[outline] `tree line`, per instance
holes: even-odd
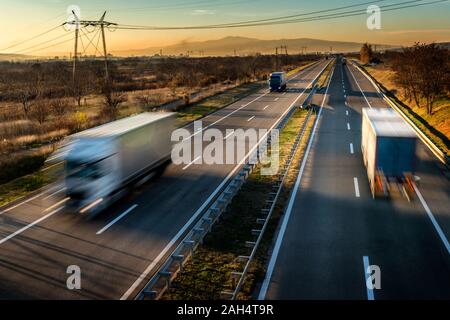
[[[395,83],[403,90],[404,95],[408,101],[413,102],[418,107],[425,107],[427,114],[432,115],[435,102],[440,98],[449,96],[450,88],[450,50],[434,43],[428,44],[417,43],[413,46],[404,48],[399,51],[389,50],[381,58],[391,62],[391,69],[395,72],[394,79]],[[380,61],[379,55],[373,52],[372,47],[368,44],[364,44],[361,49],[360,54],[360,61],[365,64]]]

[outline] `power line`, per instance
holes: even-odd
[[[162,11],[184,9],[196,8],[200,5],[203,7],[226,6],[257,1],[258,0],[237,0],[228,2],[221,0],[203,0],[201,1],[196,1],[188,3],[184,2],[170,4],[162,6],[152,6],[136,7],[132,7],[112,8],[108,9],[109,12],[138,11],[149,11],[147,10],[156,11]],[[88,11],[93,11],[92,9]]]
[[[18,46],[22,44],[33,40],[49,33],[57,29],[63,25],[61,24],[59,24],[59,25],[48,30],[32,37],[15,44],[5,48],[1,49],[0,50],[0,51],[4,51],[11,48]]]
[[[306,22],[311,21],[326,20],[340,18],[360,15],[367,14],[366,10],[357,10],[347,11],[343,12],[297,19],[286,19],[283,17],[278,17],[267,19],[262,19],[258,22],[246,21],[226,24],[214,25],[183,26],[166,27],[130,25],[121,24],[117,25],[117,29],[128,30],[185,30],[208,29],[215,29],[236,28],[258,26],[277,25],[282,24]],[[380,9],[385,9],[384,12],[416,7],[450,1],[448,0],[438,0],[430,2],[418,3],[425,0],[413,0],[389,5],[381,6]],[[303,13],[296,16],[307,15],[311,15],[314,13]],[[337,11],[339,8],[329,9],[327,11]],[[369,3],[375,3],[373,1]]]
[[[44,41],[26,48],[13,52],[10,53],[13,54],[19,54],[24,52],[25,51],[29,51],[29,50],[34,48],[37,47],[44,45],[53,41],[58,40],[67,36],[68,35],[70,35],[67,33],[65,33],[49,40]]]

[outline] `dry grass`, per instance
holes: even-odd
[[[448,154],[450,154],[450,147],[449,143],[450,137],[450,96],[447,94],[442,96],[435,104],[433,114],[431,115],[427,114],[425,106],[418,107],[414,102],[407,100],[403,92],[394,82],[394,72],[386,64],[381,64],[376,66],[364,67],[381,85],[392,93],[404,105],[398,104],[418,126]]]

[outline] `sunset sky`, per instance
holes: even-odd
[[[281,1],[267,0],[154,0],[150,1],[138,0],[119,1],[115,0],[77,0],[73,1],[55,0],[0,0],[1,9],[0,24],[1,29],[0,52],[19,53],[38,55],[60,53],[69,54],[73,46],[70,37],[62,27],[32,41],[4,50],[9,46],[27,39],[58,25],[67,20],[68,15],[66,11],[68,6],[74,4],[80,6],[82,19],[97,19],[107,9],[106,20],[122,24],[161,26],[184,26],[235,22],[267,18],[334,8],[343,6],[368,2],[363,0],[328,0],[324,1],[290,0]],[[240,36],[264,39],[295,38],[309,38],[402,45],[409,45],[416,41],[429,42],[450,41],[450,1],[441,3],[389,12],[382,14],[382,30],[369,31],[366,26],[367,15],[329,20],[282,25],[210,30],[154,31],[119,30],[107,33],[108,46],[111,51],[125,50],[164,46],[185,41],[198,41],[221,38],[227,36]],[[60,45],[43,50],[42,42],[62,36],[49,45],[68,40]],[[408,0],[394,1],[372,1],[380,6]],[[363,10],[368,5],[357,8]]]

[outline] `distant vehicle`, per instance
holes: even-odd
[[[65,168],[66,174],[65,178],[66,194],[69,199],[66,203],[67,211],[76,212],[90,218],[122,196],[137,182],[143,179],[162,167],[169,162],[171,150],[171,134],[175,126],[176,113],[145,113],[116,121],[80,132],[70,137],[70,149],[65,157],[66,163]]]
[[[416,134],[413,130],[394,110],[385,108],[374,109],[364,108],[362,114],[362,138],[361,145],[364,163],[366,167],[371,191],[374,198],[379,195],[388,196],[391,182],[396,182],[409,200],[414,191],[414,174],[416,159],[416,148],[417,138]]]
[[[342,60],[342,65],[346,65],[346,60],[344,57]]]
[[[285,72],[275,72],[270,75],[269,83],[269,87],[271,92],[276,91],[282,91],[286,89],[287,85],[287,77]]]

